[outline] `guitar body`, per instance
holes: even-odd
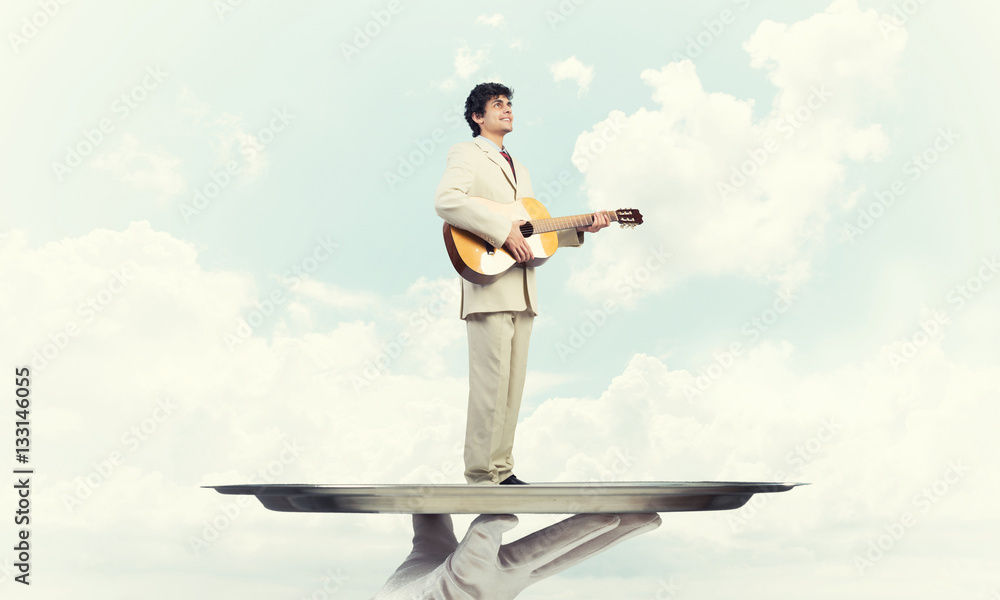
[[[518,262],[503,248],[495,248],[477,235],[444,223],[444,239],[451,262],[461,276],[468,281],[479,284],[487,284],[496,280]],[[478,202],[491,211],[509,218],[511,222],[524,220],[529,221],[550,218],[547,209],[539,202],[532,198],[523,198],[511,203],[499,203],[483,198],[471,197],[470,200]],[[553,231],[526,236],[526,240],[535,258],[525,264],[532,267],[539,266],[555,253],[558,247],[558,234]]]
[[[534,258],[524,265],[534,267],[544,263],[558,248],[558,231],[590,226],[595,222],[597,213],[555,218],[551,218],[546,208],[534,198],[524,198],[512,203],[498,203],[484,198],[469,197],[470,201],[479,203],[490,211],[508,218],[511,222],[526,221],[520,228],[521,232],[532,251]],[[461,277],[473,283],[480,284],[492,283],[518,262],[504,249],[494,247],[477,235],[445,223],[443,230],[445,243],[451,262]],[[602,215],[607,215],[609,222],[618,222],[621,227],[632,228],[644,222],[641,213],[634,209],[619,209],[615,211],[600,211]]]

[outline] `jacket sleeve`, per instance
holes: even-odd
[[[474,144],[455,144],[449,151],[446,168],[436,192],[435,203],[436,213],[449,224],[477,235],[496,247],[502,247],[510,232],[511,222],[508,218],[493,212],[478,202],[470,201],[469,192],[476,176],[476,164],[477,154],[481,152]]]
[[[567,230],[562,230],[558,232],[558,247],[577,247],[582,245],[584,241],[584,233],[576,231],[575,229],[571,229]]]

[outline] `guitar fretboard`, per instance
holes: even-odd
[[[576,215],[563,217],[536,219],[530,220],[530,228],[534,234],[537,234],[568,229],[574,229],[578,227],[586,227],[591,225],[594,221],[596,212],[588,214]],[[611,222],[618,221],[615,211],[598,211],[608,215]],[[527,224],[521,228],[526,228]]]

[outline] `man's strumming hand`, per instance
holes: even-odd
[[[522,263],[526,262],[534,258],[533,252],[519,229],[526,221],[515,221],[512,225],[511,230],[503,246],[517,262]]]

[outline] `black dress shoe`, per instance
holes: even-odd
[[[500,485],[528,485],[527,483],[517,478],[515,475],[511,474],[509,477],[500,482]]]

